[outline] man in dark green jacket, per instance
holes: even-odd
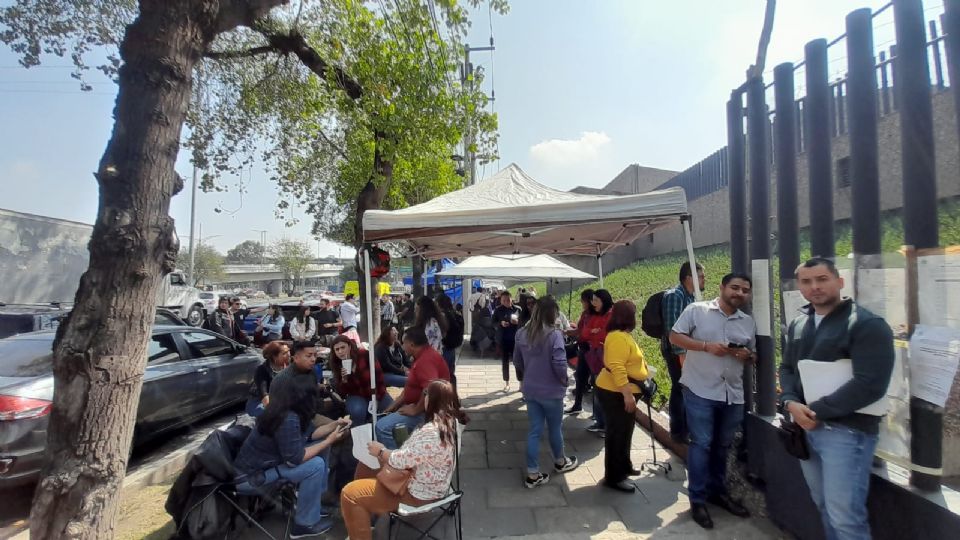
[[[806,432],[811,456],[800,464],[813,500],[820,512],[827,539],[871,539],[866,507],[872,459],[877,442],[881,417],[856,412],[885,396],[891,376],[895,356],[892,331],[883,319],[840,295],[844,282],[830,259],[812,258],[797,268],[796,275],[801,293],[810,303],[805,309],[806,313],[795,318],[789,325],[785,350],[779,373],[782,390],[780,401],[784,408]],[[834,392],[812,402],[806,401],[797,364],[801,360],[833,362],[842,359],[851,359],[854,376]]]

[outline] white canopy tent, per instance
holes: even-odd
[[[539,184],[527,175],[514,163],[491,177],[471,186],[440,196],[421,204],[394,211],[370,210],[364,213],[362,223],[364,245],[381,242],[404,242],[410,247],[410,254],[430,258],[507,254],[588,255],[597,256],[601,286],[603,282],[602,256],[613,249],[628,245],[636,239],[678,222],[682,223],[689,260],[695,269],[695,261],[685,192],[679,188],[622,196],[580,194],[561,191]],[[372,295],[366,294],[367,312],[372,312]],[[364,266],[370,270],[369,251],[364,250]],[[373,322],[368,316],[368,332],[373,335]],[[372,290],[368,270],[366,291]],[[370,401],[375,418],[376,402]]]
[[[483,255],[470,257],[455,266],[442,271],[436,274],[442,276],[475,277],[527,279],[592,279],[597,277],[568,265],[548,255],[515,254],[517,255]]]

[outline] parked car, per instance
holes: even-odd
[[[44,330],[56,330],[72,309],[72,304],[0,304],[0,339],[19,334]],[[157,308],[154,321],[155,326],[169,325],[180,326],[188,325],[178,315],[171,310],[164,308]]]
[[[42,330],[55,330],[72,308],[72,304],[62,304],[58,303],[48,304],[6,304],[0,303],[0,338],[6,337],[17,334]]]
[[[209,331],[188,326],[156,326],[148,346],[148,357],[136,420],[134,445],[143,443],[173,429],[187,425],[221,410],[245,402],[256,367],[263,361],[259,352]],[[45,449],[48,422],[53,400],[52,348],[55,332],[47,330],[19,335],[0,340],[0,488],[32,483],[37,479]]]

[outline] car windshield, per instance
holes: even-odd
[[[49,374],[52,370],[52,349],[53,335],[51,334],[49,339],[12,339],[0,340],[0,377],[34,377]]]

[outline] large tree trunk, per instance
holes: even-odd
[[[412,268],[412,287],[411,292],[414,298],[418,298],[424,295],[425,293],[423,282],[424,266],[424,259],[416,254],[411,260]]]
[[[155,294],[159,278],[173,269],[179,244],[169,209],[170,198],[184,186],[174,169],[181,131],[190,96],[193,68],[211,37],[217,2],[181,0],[141,1],[139,16],[128,28],[120,50],[124,63],[119,72],[119,90],[115,110],[115,127],[96,174],[100,191],[100,205],[89,248],[89,267],[81,279],[71,317],[59,328],[54,345],[54,405],[50,418],[46,458],[32,508],[30,526],[32,538],[111,539],[118,499],[125,472],[146,360],[146,349],[154,316]]]
[[[369,180],[358,195],[355,218],[355,244],[356,254],[355,258],[360,295],[360,311],[362,316],[361,327],[357,329],[363,339],[372,345],[380,332],[380,306],[377,288],[378,279],[371,279],[372,291],[367,291],[366,284],[366,273],[370,270],[363,267],[363,232],[362,221],[365,211],[373,209],[380,209],[391,184],[393,176],[393,163],[383,156],[379,142],[386,136],[380,132],[376,132],[374,136],[375,144],[373,170]],[[368,319],[373,321],[373,336],[368,336]],[[368,293],[371,297],[371,313],[367,309],[366,300]],[[379,175],[384,178],[378,187],[376,180]]]

